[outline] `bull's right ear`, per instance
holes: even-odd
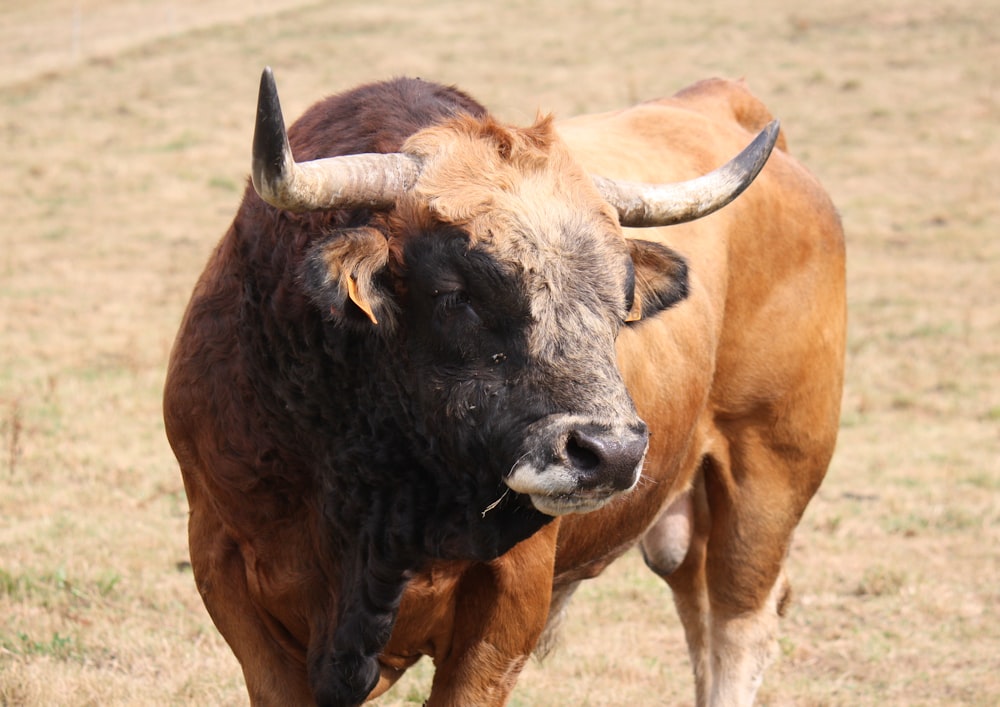
[[[686,298],[688,294],[688,273],[686,260],[679,254],[667,247],[654,242],[637,239],[628,239],[629,246],[635,274],[635,293],[632,305],[625,322],[635,322],[654,315],[670,307]]]
[[[372,228],[338,230],[328,239],[314,246],[308,253],[303,272],[303,281],[309,297],[322,311],[326,319],[357,327],[379,327],[392,328],[395,322],[395,304],[383,281],[389,256],[388,241],[382,233]]]

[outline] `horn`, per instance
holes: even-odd
[[[666,184],[649,184],[618,181],[597,176],[593,177],[594,184],[607,202],[617,209],[621,225],[628,227],[657,227],[688,222],[710,214],[728,204],[746,189],[759,173],[770,155],[779,134],[779,121],[775,120],[768,124],[742,152],[726,164],[707,174],[688,181]]]
[[[294,161],[288,139],[272,70],[268,67],[262,72],[253,142],[252,179],[255,189],[264,201],[278,208],[299,212],[339,208],[356,208],[387,209],[417,181],[422,163],[416,158],[400,153],[383,154],[377,153],[340,156],[299,163]]]

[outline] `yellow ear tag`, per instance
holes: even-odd
[[[357,284],[353,276],[349,276],[347,280],[348,294],[350,299],[356,305],[366,314],[373,324],[378,325],[377,320],[367,302],[361,296],[358,290]]]
[[[642,310],[641,303],[637,300],[636,300],[626,316],[625,322],[628,323],[642,320]]]

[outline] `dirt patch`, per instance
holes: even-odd
[[[1000,31],[988,3],[836,2],[792,8],[786,2],[691,4],[668,9],[651,2],[508,2],[481,9],[471,3],[245,3],[205,0],[195,15],[179,3],[43,0],[0,10],[0,55],[12,69],[0,83],[0,394],[0,698],[4,704],[246,704],[239,669],[203,610],[186,563],[186,504],[178,472],[163,437],[159,400],[168,349],[194,280],[237,206],[245,182],[257,80],[263,64],[275,66],[289,117],[323,95],[369,80],[407,73],[462,86],[506,120],[528,122],[539,108],[562,116],[613,108],[672,92],[705,75],[743,76],[785,124],[792,150],[822,178],[841,210],[849,240],[850,342],[841,442],[829,476],[802,523],[789,562],[797,599],[783,625],[782,654],[761,691],[763,705],[996,704],[1000,698],[1000,283],[1000,75]],[[544,666],[529,665],[512,700],[515,705],[682,705],[693,700],[685,647],[666,589],[631,555],[578,592],[561,647]],[[383,705],[419,703],[425,698],[431,668],[422,665],[382,701]]]

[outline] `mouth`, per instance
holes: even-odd
[[[620,494],[620,492],[578,491],[570,494],[549,495],[539,494],[529,494],[530,501],[536,510],[551,516],[557,516],[575,513],[587,513],[598,510]]]
[[[545,417],[530,429],[522,448],[529,451],[516,461],[503,479],[510,489],[528,498],[536,511],[553,516],[575,513],[588,513],[599,509],[615,498],[635,487],[638,482],[648,447],[648,433],[645,424],[640,421],[617,421],[613,424],[568,414]]]
[[[518,468],[504,480],[508,488],[529,499],[532,505],[537,511],[552,516],[557,516],[575,513],[588,513],[598,510],[616,498],[630,491],[638,481],[641,464],[634,471],[632,484],[625,488],[620,488],[607,484],[603,484],[591,487],[582,487],[560,466],[551,467],[542,472],[535,471],[533,467]]]
[[[539,472],[529,465],[519,467],[504,480],[509,489],[529,499],[533,507],[540,512],[552,516],[557,516],[575,513],[589,513],[599,509],[618,497],[630,491],[637,484],[641,469],[641,463],[633,472],[632,482],[629,486],[620,488],[609,484],[602,484],[590,487],[581,487],[579,483],[560,466],[554,466]]]

